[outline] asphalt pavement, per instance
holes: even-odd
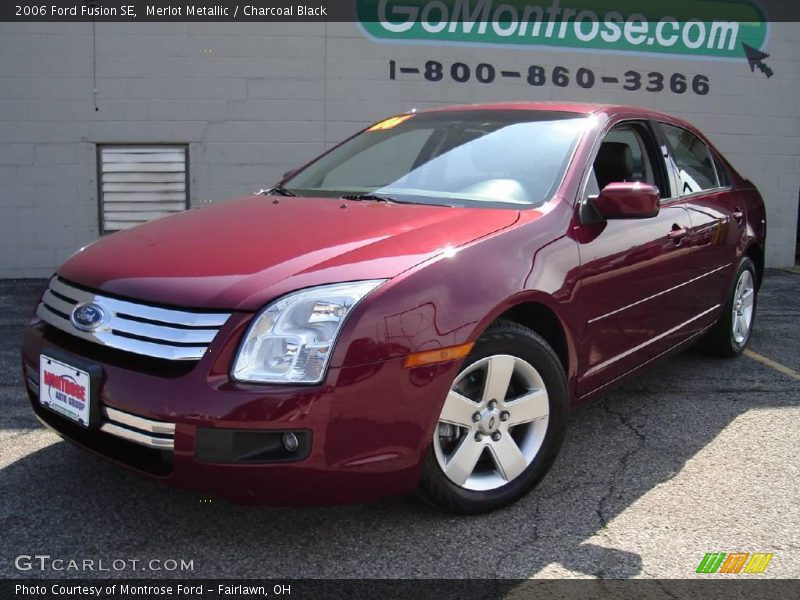
[[[763,286],[749,355],[731,360],[714,359],[692,349],[659,364],[598,401],[573,411],[567,441],[552,471],[532,494],[508,509],[480,517],[459,517],[437,512],[410,496],[345,507],[310,508],[238,506],[170,488],[130,473],[65,443],[37,423],[20,384],[19,347],[25,322],[44,281],[0,281],[0,577],[325,577],[528,578],[532,577],[691,578],[706,552],[768,552],[774,555],[763,577],[797,577],[800,573],[800,333],[800,275],[771,270]],[[107,568],[113,560],[163,561],[191,561],[192,571],[62,571],[18,570],[15,557],[39,554],[64,559],[103,561]]]

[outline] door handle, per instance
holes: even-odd
[[[744,218],[744,213],[740,207],[736,207],[735,211],[734,211],[731,216],[740,226],[743,222]]]
[[[687,228],[683,228],[675,224],[670,232],[669,231],[668,238],[671,240],[678,246],[687,235],[688,233]]]

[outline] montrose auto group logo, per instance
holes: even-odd
[[[84,412],[86,400],[86,387],[77,382],[75,378],[69,375],[59,375],[49,370],[45,367],[43,375],[43,384],[47,389],[46,396],[48,399],[47,404],[53,407],[67,407],[80,413]]]

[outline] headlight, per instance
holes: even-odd
[[[318,383],[323,380],[337,337],[348,315],[361,299],[386,280],[371,280],[322,286],[289,294],[265,308],[254,320],[240,346],[232,373],[233,379],[248,382],[273,383]]]

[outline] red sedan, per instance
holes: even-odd
[[[297,171],[267,192],[190,211],[105,237],[72,256],[50,281],[27,328],[22,355],[27,390],[36,415],[65,438],[124,465],[180,486],[250,502],[310,504],[359,501],[419,489],[430,501],[455,512],[473,513],[500,508],[520,498],[543,477],[557,455],[569,407],[597,396],[646,365],[697,342],[721,357],[741,354],[751,335],[764,262],[765,210],[759,193],[692,125],[660,113],[629,107],[524,103],[457,107],[393,116],[366,129]]]

